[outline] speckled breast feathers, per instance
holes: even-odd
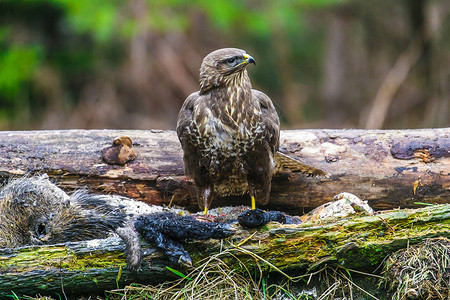
[[[185,169],[187,174],[193,178],[197,186],[213,188],[213,192],[220,195],[242,194],[248,192],[252,185],[250,178],[255,168],[255,156],[265,156],[264,168],[266,173],[273,171],[273,154],[278,147],[279,124],[278,117],[269,98],[261,92],[253,90],[245,66],[254,60],[242,50],[229,48],[215,51],[208,55],[204,60],[200,69],[200,91],[192,94],[186,99],[178,117],[177,130],[184,152]],[[273,119],[264,116],[268,106]],[[275,124],[267,124],[271,120],[275,120]],[[268,105],[263,106],[264,101],[269,101]]]

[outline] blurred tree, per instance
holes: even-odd
[[[83,128],[174,128],[179,107],[188,94],[198,89],[198,70],[202,59],[208,52],[221,47],[237,47],[245,49],[256,58],[258,66],[249,70],[255,87],[264,91],[274,99],[285,127],[408,127],[449,126],[449,83],[450,37],[449,4],[435,0],[371,1],[357,0],[282,0],[278,1],[230,0],[128,0],[10,0],[0,2],[0,129]]]

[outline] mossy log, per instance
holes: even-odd
[[[388,254],[431,237],[450,237],[450,203],[417,209],[394,210],[370,216],[356,216],[327,223],[306,223],[299,225],[282,225],[272,222],[258,229],[246,230],[237,225],[237,234],[221,242],[213,241],[187,243],[186,248],[193,258],[194,267],[201,260],[225,249],[230,253],[220,256],[229,266],[240,267],[239,260],[248,268],[256,268],[257,264],[267,271],[272,271],[274,266],[284,271],[314,269],[326,264],[337,265],[353,269],[362,269],[368,272],[378,266]],[[165,267],[170,264],[161,255],[149,246],[145,247],[147,254],[142,264],[142,270],[137,273],[127,271],[123,242],[118,238],[103,239],[47,246],[34,246],[0,250],[0,296],[5,297],[13,292],[19,295],[52,294],[56,293],[92,295],[102,294],[105,289],[113,289],[134,282],[138,283],[153,284],[177,277]],[[255,260],[255,255],[261,257]]]
[[[330,178],[310,177],[297,173],[279,173],[273,178],[272,191],[268,208],[288,211],[293,214],[300,214],[332,200],[333,196],[341,192],[350,192],[368,201],[374,209],[409,208],[418,207],[415,202],[450,203],[450,128],[436,129],[406,130],[289,130],[281,132],[281,151],[305,163],[324,170],[331,174]],[[57,180],[59,186],[66,189],[74,189],[85,187],[94,192],[119,194],[152,204],[162,205],[170,202],[191,209],[197,209],[192,183],[183,175],[182,152],[175,132],[152,130],[64,130],[51,131],[0,132],[0,176],[7,177],[29,173],[45,172]],[[126,135],[132,139],[138,158],[124,165],[109,165],[102,161],[101,150],[111,145],[113,138]],[[249,204],[248,196],[214,200],[213,206]]]

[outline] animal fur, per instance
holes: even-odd
[[[70,196],[49,181],[47,175],[31,177],[24,177],[11,180],[0,191],[0,247],[6,247],[10,248],[28,245],[43,244],[52,244],[64,242],[87,240],[98,238],[104,238],[114,232],[115,228],[120,227],[125,221],[126,215],[121,211],[113,208],[106,202],[107,196],[92,195],[83,190],[77,191]]]
[[[116,233],[125,241],[125,248],[128,268],[134,271],[139,270],[142,260],[142,254],[139,237],[144,238],[162,252],[170,262],[183,266],[191,266],[192,262],[189,253],[183,248],[183,243],[192,240],[221,239],[234,234],[235,230],[230,223],[234,223],[238,218],[241,225],[249,227],[261,226],[270,221],[277,221],[285,223],[292,223],[291,217],[279,212],[265,212],[259,209],[242,212],[248,208],[242,207],[233,208],[227,215],[228,219],[217,218],[217,222],[201,222],[190,216],[179,215],[179,210],[164,211],[160,206],[151,206],[124,198],[118,198],[113,196],[95,195],[90,194],[83,190],[77,191],[70,196],[49,181],[47,174],[42,176],[26,177],[11,180],[0,191],[0,247],[9,248],[39,244],[50,244],[104,238]]]
[[[141,267],[142,256],[139,238],[139,233],[162,252],[168,259],[174,263],[185,265],[191,265],[190,255],[185,251],[181,243],[190,239],[202,240],[210,238],[224,238],[234,232],[230,225],[219,223],[202,223],[190,217],[179,216],[177,208],[165,213],[160,206],[151,206],[131,200],[114,196],[92,195],[83,190],[77,191],[70,196],[50,182],[47,175],[24,177],[11,180],[0,190],[0,248],[13,248],[23,246],[41,244],[52,244],[101,238],[105,238],[116,233],[125,241],[128,267],[132,270],[137,270]]]

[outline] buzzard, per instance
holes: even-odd
[[[214,51],[205,57],[200,68],[200,90],[188,96],[179,113],[177,123],[177,134],[184,152],[184,165],[186,174],[192,178],[200,193],[198,200],[199,208],[205,208],[205,214],[216,196],[240,195],[249,193],[253,210],[257,204],[267,204],[271,187],[271,181],[276,165],[274,158],[279,148],[280,126],[278,115],[270,98],[261,91],[253,89],[246,69],[247,65],[252,63],[256,65],[255,60],[243,50],[234,48],[227,48]],[[320,171],[294,160],[299,168],[314,175]],[[282,156],[282,161],[293,161],[288,157]]]

